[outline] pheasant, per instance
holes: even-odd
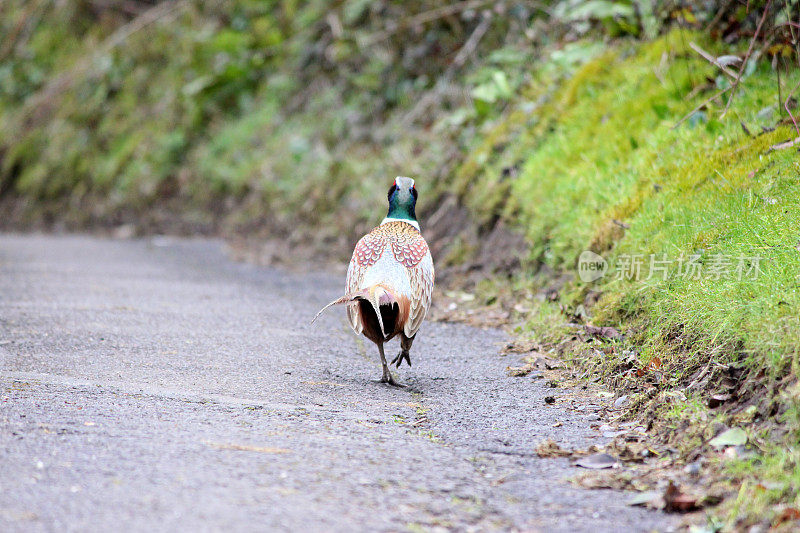
[[[378,346],[383,372],[380,382],[399,386],[389,370],[384,351],[384,344],[399,334],[401,352],[390,362],[398,368],[404,360],[411,367],[410,349],[430,305],[434,281],[434,267],[431,254],[416,219],[415,208],[418,195],[413,178],[397,177],[388,192],[389,211],[381,224],[362,237],[356,245],[348,268],[345,295],[331,302],[318,312],[313,321],[330,306],[345,304],[350,324],[356,334],[362,334]]]

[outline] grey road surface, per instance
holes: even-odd
[[[578,472],[566,459],[539,459],[533,449],[547,437],[574,447],[599,442],[584,414],[545,404],[544,397],[554,393],[534,378],[509,378],[504,369],[519,362],[499,355],[504,334],[460,325],[425,323],[411,353],[414,366],[397,374],[408,387],[400,390],[377,382],[380,372],[376,349],[350,333],[341,308],[327,313],[310,328],[309,320],[323,304],[341,293],[343,273],[291,273],[230,261],[221,242],[159,238],[119,241],[80,236],[0,235],[0,531],[403,531],[662,531],[674,526],[674,517],[626,505],[629,496],[618,492],[581,490],[565,481]]]

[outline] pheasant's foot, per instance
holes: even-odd
[[[383,377],[381,378],[380,383],[384,383],[400,388],[404,388],[407,386],[405,385],[400,383],[395,380],[391,374],[392,373],[385,373]]]
[[[409,367],[411,367],[410,354],[408,351],[402,351],[391,361],[390,365],[395,364],[397,368],[399,368],[404,359],[406,361]]]

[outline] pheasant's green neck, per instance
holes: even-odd
[[[388,213],[386,218],[400,220],[406,220],[416,222],[415,206],[412,201],[403,202],[398,198],[399,194],[395,194],[393,198],[390,200]],[[413,200],[410,196],[409,194],[409,200]]]
[[[414,185],[414,181],[410,178],[404,177],[398,177],[390,189],[388,196],[389,207],[387,215],[383,223],[394,221],[403,221],[409,223],[419,230],[419,225],[416,219],[416,214],[415,210],[417,195]]]

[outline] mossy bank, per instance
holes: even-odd
[[[59,227],[78,229],[132,224],[140,231],[221,233],[318,246],[327,256],[345,258],[355,238],[379,220],[386,187],[397,174],[416,177],[420,194],[419,214],[442,272],[463,273],[487,305],[496,305],[498,292],[509,294],[518,333],[554,349],[580,325],[610,326],[625,336],[599,344],[571,343],[567,355],[591,377],[631,394],[632,416],[649,415],[662,439],[676,446],[685,461],[708,449],[710,425],[744,427],[753,453],[734,459],[715,458],[741,492],[713,511],[716,524],[732,527],[779,519],[784,506],[800,507],[798,352],[800,348],[800,155],[785,142],[798,137],[790,92],[800,81],[793,50],[776,38],[746,62],[725,68],[745,76],[735,89],[730,75],[703,57],[744,57],[750,38],[730,38],[735,22],[746,37],[754,32],[765,3],[754,2],[752,12],[670,8],[657,2],[649,12],[638,3],[554,2],[545,8],[523,2],[466,2],[443,7],[435,2],[234,2],[127,3],[125,9],[87,3],[6,3],[0,51],[0,191],[4,228]],[[729,33],[703,31],[723,20]],[[580,272],[591,261],[597,270]]]

